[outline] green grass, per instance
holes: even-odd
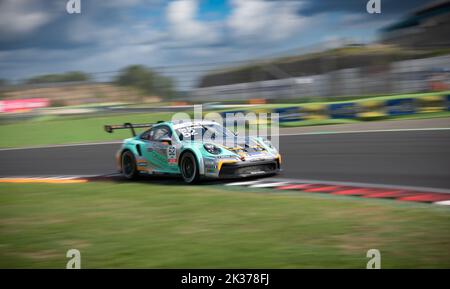
[[[158,185],[149,183],[121,183],[99,182],[82,184],[0,184],[0,268],[65,268],[67,250],[74,248],[81,251],[81,267],[86,268],[102,267],[115,268],[235,268],[365,268],[367,262],[366,253],[368,249],[375,248],[381,250],[381,268],[450,268],[450,209],[434,205],[363,199],[306,193],[272,193],[268,189],[242,191],[242,189],[217,186],[196,186]]]
[[[102,141],[117,140],[125,138],[131,135],[129,130],[118,130],[111,134],[105,132],[103,128],[104,124],[123,124],[124,122],[145,123],[153,123],[159,120],[170,120],[172,115],[168,113],[153,113],[151,114],[135,114],[95,117],[59,117],[55,119],[38,119],[0,126],[0,147],[14,147],[33,146],[51,144],[56,144],[73,143],[91,141],[89,142]]]

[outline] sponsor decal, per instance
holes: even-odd
[[[182,134],[184,138],[191,138],[193,136],[198,135],[198,134],[197,130],[203,128],[200,126],[193,126],[191,127],[183,128],[179,128],[178,131]]]
[[[216,159],[212,159],[206,158],[203,160],[204,164],[205,172],[208,173],[216,173],[217,169],[217,164],[215,160]]]
[[[215,161],[212,159],[206,159],[205,157],[204,162],[204,163],[206,167],[210,167],[215,165]]]
[[[212,167],[206,167],[205,170],[206,173],[216,173],[216,168]]]
[[[221,156],[216,156],[216,159],[235,159],[235,156],[231,155],[225,155]]]
[[[177,151],[175,146],[169,146],[167,149],[167,156],[168,162],[169,164],[173,164],[177,162]]]
[[[136,163],[137,165],[137,170],[142,171],[147,171],[148,162],[144,159],[143,158],[139,158]]]

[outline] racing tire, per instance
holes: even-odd
[[[200,178],[199,168],[195,157],[192,152],[187,152],[182,155],[180,163],[180,169],[183,180],[187,183],[190,184],[197,183]]]
[[[139,173],[137,169],[136,162],[134,155],[131,151],[126,151],[122,153],[121,160],[121,168],[122,174],[125,178],[130,179],[135,179],[138,177]]]

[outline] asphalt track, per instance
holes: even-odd
[[[283,157],[283,171],[279,177],[283,178],[366,183],[392,185],[429,187],[450,189],[450,130],[434,130],[407,131],[365,132],[289,135],[280,137],[281,152]],[[90,175],[101,175],[115,173],[114,155],[120,144],[95,144],[44,148],[35,148],[0,151],[0,176]]]

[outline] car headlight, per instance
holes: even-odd
[[[265,139],[262,139],[262,142],[268,147],[272,150],[277,151],[276,147],[272,145],[272,144],[269,140]]]
[[[212,154],[217,155],[221,153],[221,149],[215,145],[213,144],[204,144],[204,147],[206,151]]]

